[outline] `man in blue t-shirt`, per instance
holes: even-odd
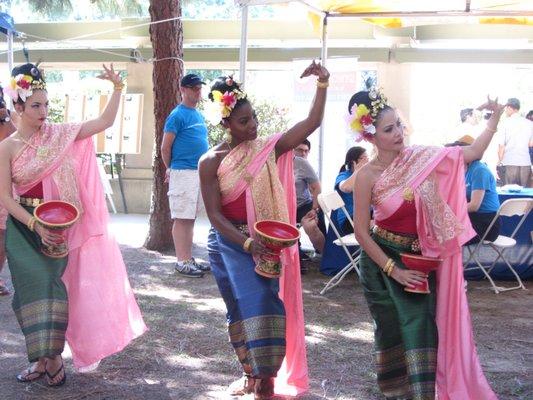
[[[485,232],[494,218],[499,208],[500,204],[496,187],[496,182],[495,178],[485,163],[478,160],[469,163],[465,176],[465,181],[467,202],[467,209],[473,227],[478,235],[470,240],[469,244],[477,243]],[[500,228],[500,221],[497,220],[486,237],[486,240],[494,241],[498,237]]]
[[[202,277],[209,267],[197,263],[192,256],[192,249],[194,225],[195,219],[203,205],[200,191],[199,178],[197,167],[199,158],[208,150],[207,128],[203,117],[196,108],[201,98],[201,87],[205,84],[197,74],[187,74],[181,79],[180,86],[182,101],[168,116],[164,128],[164,135],[161,147],[162,158],[167,168],[166,177],[169,183],[168,197],[173,225],[172,232],[177,261],[175,268],[178,273],[188,277]]]

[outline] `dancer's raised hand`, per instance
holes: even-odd
[[[316,62],[314,59],[311,64],[304,70],[300,76],[300,78],[302,78],[313,75],[317,76],[319,81],[324,82],[328,81],[330,75],[328,70],[323,66],[322,66],[320,62]]]
[[[113,64],[111,63],[109,69],[104,63],[103,66],[104,70],[101,74],[96,77],[103,80],[108,80],[112,82],[115,85],[121,85],[122,83],[122,79],[119,73],[114,71]]]

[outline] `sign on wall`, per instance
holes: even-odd
[[[141,149],[142,123],[143,104],[144,94],[122,94],[116,119],[111,127],[96,135],[95,144],[97,153],[106,153],[139,154]],[[72,96],[66,95],[64,122],[85,121],[96,118],[102,113],[109,99],[109,95],[76,95]]]

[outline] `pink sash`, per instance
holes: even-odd
[[[27,145],[12,162],[12,172],[15,189],[18,194],[24,193],[36,184],[42,181],[44,200],[59,199],[76,204],[82,212],[81,218],[68,232],[69,257],[66,271],[62,278],[67,288],[69,303],[69,320],[66,336],[72,354],[75,367],[81,369],[89,369],[95,366],[101,359],[121,350],[132,340],[147,330],[130,286],[125,266],[117,242],[107,231],[108,213],[97,167],[92,138],[76,141],[81,124],[44,124],[39,135],[34,135],[32,144],[36,147],[45,146],[45,151],[40,152]]]
[[[226,204],[235,200],[246,191],[247,221],[251,231],[257,220],[266,219],[287,220],[294,225],[296,221],[296,201],[292,161],[292,152],[286,153],[279,158],[276,165],[274,148],[282,134],[278,134],[268,138],[244,142],[232,150],[223,160],[217,172],[222,195],[222,205]],[[282,251],[282,261],[283,267],[279,295],[284,304],[286,312],[286,355],[275,382],[275,393],[282,395],[296,396],[308,390],[308,372],[306,356],[304,319],[300,269],[297,246]],[[270,179],[270,184],[265,184],[264,179]]]
[[[405,149],[383,173],[373,190],[376,218],[383,219],[393,214],[404,200],[405,189],[413,191],[417,212],[417,230],[423,255],[442,258],[444,260],[437,272],[437,311],[436,320],[438,331],[438,351],[436,385],[439,400],[453,400],[476,399],[492,400],[496,398],[485,377],[480,365],[475,346],[466,294],[464,288],[462,253],[462,245],[475,235],[470,223],[466,206],[463,153],[460,147],[439,148],[433,147],[413,146]]]

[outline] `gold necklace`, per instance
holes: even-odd
[[[379,165],[385,168],[386,168],[392,163],[387,164],[380,159],[378,155],[376,155],[375,160],[377,163]]]
[[[48,154],[48,147],[42,145],[36,146],[31,143],[27,140],[22,137],[20,133],[20,132],[17,131],[17,135],[20,140],[28,146],[35,150],[36,150],[36,154],[38,158],[45,158]],[[32,137],[39,132],[37,131],[36,133],[32,134],[31,138]]]

